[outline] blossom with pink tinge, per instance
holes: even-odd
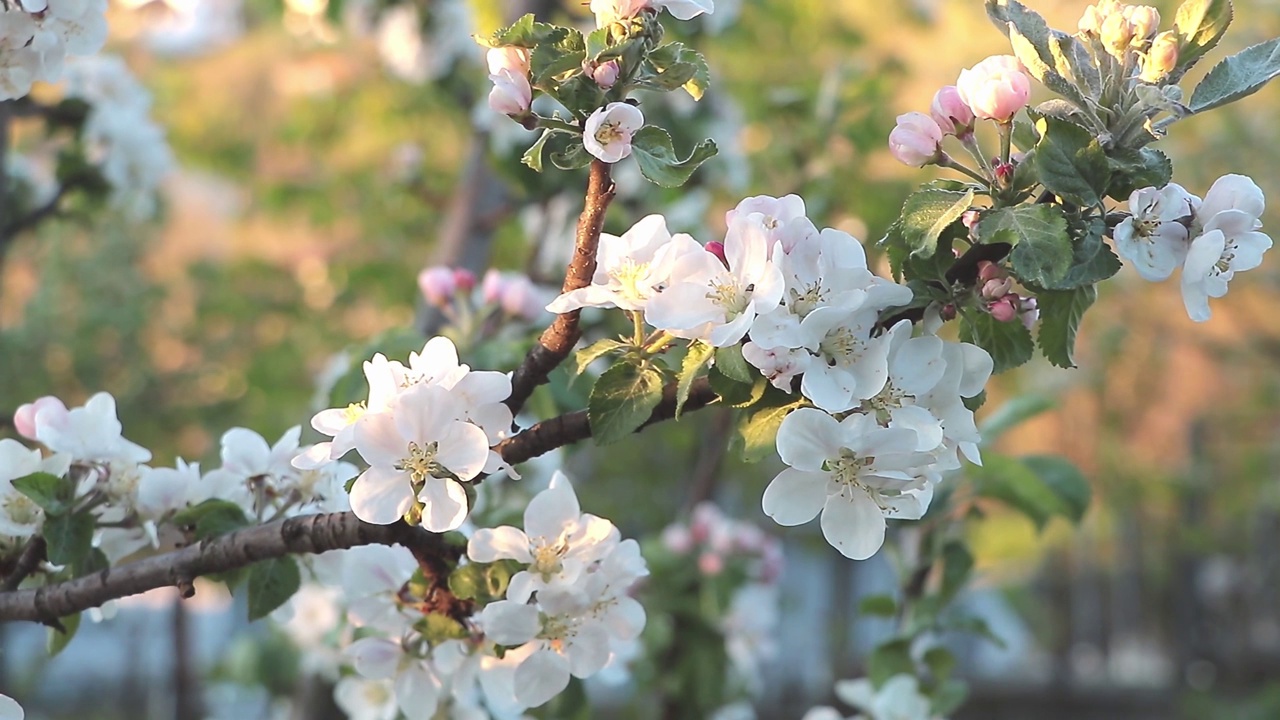
[[[615,102],[595,111],[586,121],[584,131],[584,147],[590,155],[606,163],[615,163],[629,156],[632,151],[632,137],[644,124],[644,117],[639,109],[627,103]]]
[[[1009,322],[1017,318],[1019,306],[1017,293],[1008,293],[990,304],[988,308],[993,318],[1000,322]]]
[[[13,420],[17,432],[24,437],[32,440],[36,440],[36,430],[37,426],[36,419],[38,413],[45,411],[51,417],[55,415],[64,416],[68,413],[68,409],[58,398],[51,396],[44,396],[31,403],[23,404],[16,410]]]
[[[428,304],[440,308],[446,307],[451,301],[458,288],[456,276],[453,270],[445,266],[435,266],[424,269],[418,276],[418,282],[419,288]]]
[[[889,137],[890,151],[897,160],[909,166],[920,167],[937,162],[940,157],[940,146],[943,136],[943,130],[931,116],[917,112],[910,112],[897,117],[897,124]]]
[[[955,85],[947,85],[938,90],[932,101],[930,115],[942,130],[945,135],[963,136],[971,133],[975,122],[975,117],[973,112],[961,97]]]
[[[1008,122],[1027,105],[1030,94],[1030,81],[1016,57],[1009,55],[995,55],[987,58],[971,68],[962,70],[956,84],[959,95],[977,118]]]

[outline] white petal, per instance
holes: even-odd
[[[570,663],[570,671],[574,676],[584,679],[598,672],[607,664],[610,655],[608,634],[603,626],[597,623],[588,623],[580,627],[576,634],[567,639],[565,651]]]
[[[421,660],[413,663],[396,677],[395,692],[397,704],[407,720],[431,720],[435,717],[438,708],[441,685],[440,680],[424,666]]]
[[[829,477],[827,473],[805,471],[788,468],[773,479],[763,494],[762,505],[764,512],[780,525],[789,526],[799,525],[810,521],[821,511],[826,500]]]
[[[857,560],[864,560],[875,554],[883,544],[886,528],[886,522],[880,509],[866,493],[851,489],[846,491],[850,495],[830,497],[822,511],[820,523],[824,536],[830,544],[847,557]]]
[[[827,460],[838,456],[843,436],[838,421],[826,413],[813,408],[799,408],[788,414],[780,425],[776,441],[779,454],[784,463],[798,469],[813,471],[819,470]]]
[[[532,639],[537,633],[540,627],[538,609],[534,606],[505,600],[488,604],[477,617],[477,621],[488,638],[497,644],[511,646],[520,645]]]
[[[403,648],[397,643],[385,638],[375,637],[367,637],[352,643],[343,653],[351,659],[355,669],[360,675],[369,679],[387,679],[393,677],[399,668],[399,664],[404,655]]]
[[[579,520],[581,512],[578,500],[572,486],[565,480],[539,493],[531,500],[524,513],[524,522],[526,531],[531,538],[542,538],[548,541],[555,540],[572,528]]]
[[[523,563],[532,563],[533,559],[529,548],[529,539],[523,530],[510,526],[502,526],[492,529],[478,529],[468,542],[467,555],[473,561],[479,563],[490,563],[500,559],[513,559]]]
[[[537,707],[549,701],[567,688],[570,678],[569,661],[551,650],[540,650],[532,655],[519,665],[515,672],[514,684],[515,696],[520,703],[528,707]]]
[[[383,525],[391,524],[399,520],[413,506],[413,493],[408,473],[381,467],[370,467],[357,478],[350,495],[352,511],[363,521]]]
[[[456,529],[465,521],[468,510],[466,491],[461,484],[451,479],[428,477],[418,498],[424,505],[422,512],[422,526],[430,532],[445,532]]]
[[[24,720],[24,712],[21,706],[13,699],[5,695],[0,695],[0,720]]]

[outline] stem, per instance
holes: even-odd
[[[992,187],[992,180],[979,174],[975,171],[959,162],[944,152],[936,164],[942,167],[949,168],[957,171],[975,180],[989,188]]]
[[[562,293],[590,286],[596,269],[596,255],[606,213],[615,193],[615,187],[611,177],[611,165],[594,159],[590,166],[588,186],[584,208],[578,223],[574,253],[566,272]],[[545,383],[550,372],[568,357],[581,335],[578,309],[557,316],[551,325],[545,330],[512,376],[512,392],[506,403],[516,415],[537,386]]]
[[[994,171],[977,141],[975,132],[971,131],[963,136],[957,136],[965,149],[975,160],[988,178],[994,177]],[[986,178],[982,182],[991,183]]]
[[[1012,120],[998,124],[1001,146],[1001,163],[1006,165],[1010,162],[1011,148],[1011,139],[1014,126]]]
[[[643,314],[639,311],[627,311],[633,321],[633,334],[634,342],[637,347],[644,347],[646,340],[646,334],[644,325]]]
[[[568,131],[577,134],[582,132],[581,128],[574,124],[553,118],[537,116],[537,127],[545,129],[558,129]]]

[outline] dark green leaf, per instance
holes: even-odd
[[[1042,354],[1055,366],[1066,368],[1074,367],[1074,348],[1077,331],[1084,314],[1097,298],[1096,285],[1087,285],[1073,290],[1063,291],[1044,291],[1037,296],[1040,318],[1038,339]]]
[[[1233,13],[1230,0],[1186,0],[1177,10],[1175,18],[1175,30],[1179,38],[1178,75],[1182,74],[1200,59],[1206,53],[1216,46],[1232,21]]]
[[[682,160],[677,157],[670,134],[664,129],[653,126],[645,126],[635,133],[632,139],[632,151],[642,173],[648,180],[662,187],[677,187],[683,185],[700,165],[716,155],[718,151],[714,141],[705,140],[697,145],[688,157]]]
[[[890,229],[883,242],[889,246],[899,245],[908,249],[912,254],[927,258],[934,255],[940,237],[945,230],[971,207],[974,196],[972,189],[962,192],[929,188],[915,192],[906,199],[899,218]]]
[[[1053,400],[1043,395],[1028,394],[1015,396],[997,408],[987,416],[980,428],[980,434],[984,443],[991,444],[1007,431],[1036,416],[1053,408],[1055,404]]]
[[[1010,258],[1014,270],[1020,280],[1044,286],[1054,284],[1061,280],[1071,266],[1073,251],[1066,220],[1059,208],[1051,205],[1038,204],[996,209],[984,214],[978,225],[978,236],[983,243],[1000,242],[1015,243]]]
[[[246,527],[249,523],[244,510],[239,504],[217,498],[204,501],[197,505],[186,509],[176,514],[172,521],[175,526],[192,528],[196,539],[201,540],[214,537]]]
[[[945,647],[935,646],[924,653],[922,660],[929,670],[935,682],[944,682],[952,673],[956,664],[956,659],[953,653]]]
[[[1134,190],[1149,187],[1164,187],[1172,180],[1172,163],[1161,151],[1148,147],[1137,150],[1118,147],[1109,158],[1112,175],[1107,194],[1115,200],[1126,201]]]
[[[87,510],[68,515],[58,515],[46,517],[43,532],[47,545],[47,556],[51,564],[77,567],[84,563],[92,548],[92,542],[95,525],[95,519]]]
[[[985,452],[982,467],[971,467],[969,471],[977,492],[981,496],[997,500],[1026,516],[1039,529],[1043,529],[1050,519],[1055,516],[1070,517],[1071,510],[1058,495],[1031,467],[1020,460]]]
[[[898,608],[896,600],[890,595],[884,594],[875,594],[863,597],[859,604],[858,610],[859,614],[880,617],[890,618],[896,615]]]
[[[910,650],[911,643],[910,639],[903,638],[887,642],[875,648],[867,660],[868,675],[873,684],[878,688],[883,686],[886,681],[896,675],[903,674],[916,675],[916,669],[915,664],[911,657]]]
[[[13,488],[30,498],[48,514],[53,515],[64,513],[71,508],[74,501],[75,485],[74,481],[68,477],[60,477],[44,472],[38,472],[33,474],[18,478],[12,481]]]
[[[994,373],[1000,373],[1019,366],[1030,360],[1034,353],[1034,344],[1030,332],[1017,320],[1009,322],[999,322],[986,312],[973,310],[962,315],[960,327],[960,336],[962,341],[972,343],[981,347],[991,354],[994,362]]]
[[[966,545],[962,541],[952,540],[945,545],[942,552],[943,570],[942,582],[939,592],[939,601],[944,604],[950,602],[965,585],[974,566],[974,558]]]
[[[1275,38],[1250,47],[1218,63],[1201,81],[1192,94],[1189,104],[1192,113],[1198,113],[1230,103],[1255,93],[1271,80],[1280,75],[1280,38]]]
[[[1055,282],[1046,282],[1042,287],[1051,290],[1071,290],[1100,282],[1115,275],[1121,268],[1120,260],[1103,240],[1104,222],[1099,218],[1094,218],[1086,225],[1078,223],[1073,226],[1076,237],[1073,245],[1071,265],[1063,277]]]
[[[295,559],[291,557],[280,557],[257,562],[249,568],[247,585],[248,599],[248,618],[251,622],[265,617],[288,601],[299,589],[301,584],[300,570]]]
[[[558,32],[565,29],[547,23],[537,22],[533,14],[526,14],[511,25],[497,31],[483,42],[489,47],[517,46],[528,48],[532,48],[556,36]]]
[[[662,373],[651,364],[641,368],[629,363],[620,363],[611,367],[600,376],[592,390],[588,404],[588,417],[596,445],[605,445],[623,439],[635,431],[647,420],[661,400],[664,381]]]
[[[549,138],[554,135],[559,134],[573,135],[566,131],[553,128],[549,128],[544,130],[538,139],[523,155],[521,159],[522,163],[537,172],[542,172],[543,168],[543,152]]]
[[[1053,117],[1044,117],[1036,124],[1042,138],[1037,145],[1034,161],[1041,184],[1055,194],[1083,206],[1100,206],[1109,181],[1110,167],[1105,152],[1093,134],[1078,125]]]
[[[679,419],[684,404],[688,398],[693,382],[712,359],[716,349],[709,344],[701,341],[695,341],[690,343],[688,350],[683,359],[680,373],[678,377],[677,394],[676,419]]]
[[[1060,456],[1039,455],[1023,457],[1022,461],[1057,497],[1061,503],[1064,516],[1078,524],[1087,512],[1091,498],[1091,487],[1077,467],[1067,459]]]
[[[749,383],[737,381],[725,375],[719,367],[713,365],[708,374],[708,378],[712,389],[723,403],[735,408],[743,408],[754,404],[762,398],[768,385],[763,375],[757,375],[753,382]]]
[[[546,139],[546,150],[553,165],[562,170],[575,170],[585,167],[590,164],[592,157],[585,149],[581,135],[566,132],[554,134]]]
[[[582,34],[574,28],[557,27],[541,40],[530,56],[531,84],[535,87],[543,87],[556,76],[572,71],[581,72],[583,62],[585,58],[585,47]]]
[[[1032,76],[1052,91],[1062,96],[1084,117],[1091,117],[1092,113],[1082,91],[1064,77],[1056,68],[1056,59],[1053,55],[1050,45],[1050,32],[1040,19],[1040,27],[1034,29],[1036,37],[1029,37],[1014,26],[1008,28],[1009,39],[1015,55]]]
[[[709,72],[705,58],[698,52],[680,43],[672,43],[658,47],[647,54],[646,59],[653,72],[646,75],[647,84],[659,89],[670,90],[683,87],[695,100],[700,100],[709,86]],[[671,77],[666,77],[668,73],[672,73]]]

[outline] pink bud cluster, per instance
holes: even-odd
[[[1018,318],[1029,331],[1038,319],[1039,313],[1036,299],[1032,297],[1023,297],[1013,291],[1014,285],[1013,280],[1002,266],[989,261],[979,261],[978,266],[978,277],[977,290],[986,310],[999,322],[1010,322]]]
[[[661,538],[664,548],[678,556],[694,556],[700,573],[709,577],[719,576],[732,564],[739,564],[744,567],[750,580],[770,584],[776,582],[783,569],[783,556],[780,541],[765,533],[756,525],[726,517],[714,503],[702,502],[695,508],[688,523],[674,523],[663,530]]]
[[[530,321],[538,319],[543,315],[547,292],[538,286],[524,274],[516,272],[501,272],[495,269],[488,270],[479,284],[479,292],[475,292],[478,283],[474,274],[467,269],[433,266],[420,271],[418,278],[419,288],[427,304],[439,309],[451,320],[460,321],[497,310],[511,318]]]
[[[511,46],[490,49],[487,54],[487,62],[493,87],[488,98],[490,108],[499,113],[519,118],[529,113],[532,101],[532,88],[529,80],[530,64],[530,52],[527,48]]]

